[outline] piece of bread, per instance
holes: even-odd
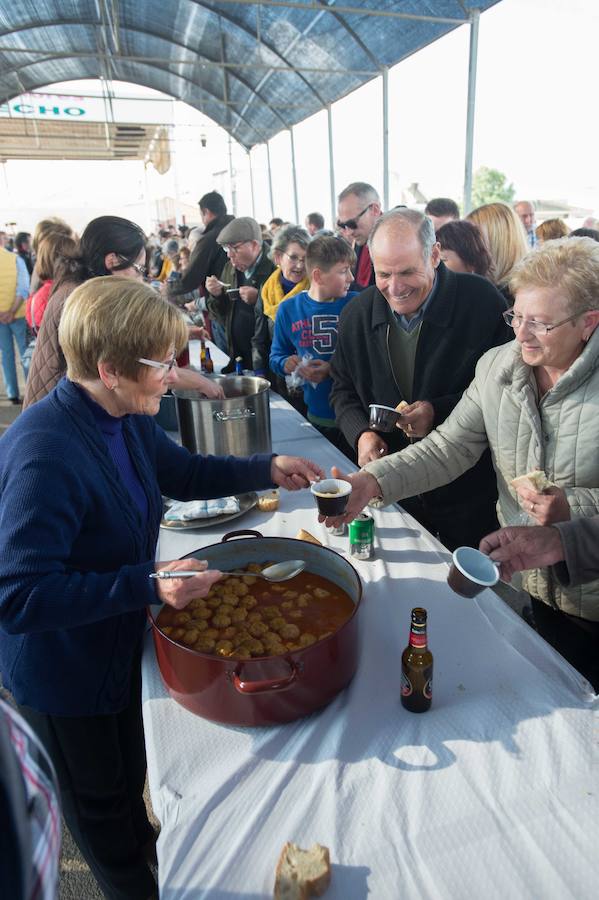
[[[284,846],[280,855],[277,866],[274,893],[275,900],[307,900],[312,896],[322,896],[329,886],[331,875],[330,857],[328,848],[315,843],[309,850],[304,850],[289,841]]]
[[[308,542],[322,546],[322,542],[321,542],[311,534],[303,529],[300,529],[296,535],[296,539]]]
[[[257,503],[257,507],[260,511],[271,512],[277,510],[279,506],[279,490],[274,490],[259,497]]]
[[[406,409],[409,405],[405,400],[401,400],[396,406],[394,410],[400,413],[402,413],[404,409]]]
[[[542,494],[546,489],[555,486],[549,480],[546,475],[542,470],[532,470],[532,471],[511,480],[510,485],[515,489],[522,486]]]

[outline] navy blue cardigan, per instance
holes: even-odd
[[[0,666],[4,686],[12,691],[18,703],[48,714],[71,716],[96,715],[121,711],[128,702],[131,667],[139,651],[145,620],[145,607],[156,601],[154,585],[148,576],[152,570],[162,508],[161,494],[180,500],[215,497],[271,487],[271,455],[257,455],[248,459],[194,456],[171,441],[149,416],[126,416],[122,431],[148,500],[148,520],[146,526],[121,478],[89,408],[76,385],[64,378],[48,396],[26,410],[0,439]]]

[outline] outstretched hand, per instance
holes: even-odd
[[[271,478],[273,482],[289,491],[293,491],[308,487],[312,483],[324,478],[324,471],[316,463],[300,457],[281,455],[273,457],[271,465]]]
[[[481,540],[479,549],[493,560],[500,563],[502,580],[509,581],[515,572],[552,565],[564,559],[564,550],[559,530],[552,527],[534,526],[522,526],[518,527],[505,527],[488,535]]]
[[[364,471],[347,474],[342,473],[336,466],[331,468],[331,477],[347,481],[353,486],[344,515],[335,517],[325,517],[319,514],[319,521],[324,521],[327,527],[337,526],[344,522],[348,523],[354,520],[371,499],[380,496],[381,490],[378,482],[374,476]]]

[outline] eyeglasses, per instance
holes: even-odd
[[[299,265],[304,266],[306,257],[305,256],[301,257],[293,254],[290,254],[285,251],[281,251],[291,262],[294,265]]]
[[[177,366],[177,362],[174,355],[168,362],[161,362],[144,358],[138,358],[137,362],[150,367],[163,370],[163,377],[169,374],[173,368]]]
[[[239,242],[235,244],[225,244],[223,245],[225,252],[230,253],[237,253],[244,244],[251,243],[247,240],[245,241]]]
[[[130,262],[127,258],[121,254],[118,254],[119,258],[128,264],[128,267],[132,268],[142,277],[146,277],[148,269],[144,266],[134,262]]]
[[[361,217],[374,205],[371,203],[366,207],[354,218],[347,220],[344,222],[337,220],[336,224],[338,228],[344,230],[348,229],[355,230],[358,226],[358,222]]]
[[[533,320],[527,320],[522,316],[514,313],[513,308],[503,312],[503,317],[506,323],[512,327],[516,332],[525,322],[532,334],[541,335],[547,335],[556,328],[579,317],[583,313],[577,313],[555,324],[547,324]]]

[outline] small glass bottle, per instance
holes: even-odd
[[[235,374],[239,376],[243,376],[243,360],[241,356],[237,356],[235,359]]]
[[[214,365],[210,353],[210,349],[206,348],[205,354],[204,365],[204,372],[207,374],[212,374],[214,370]]]
[[[200,367],[202,372],[205,372],[206,352],[206,347],[205,340],[201,339],[200,360]]]
[[[433,656],[427,645],[427,611],[422,608],[413,608],[411,616],[411,625],[409,642],[402,654],[401,699],[402,704],[407,710],[417,713],[426,711],[431,707],[432,698]]]

